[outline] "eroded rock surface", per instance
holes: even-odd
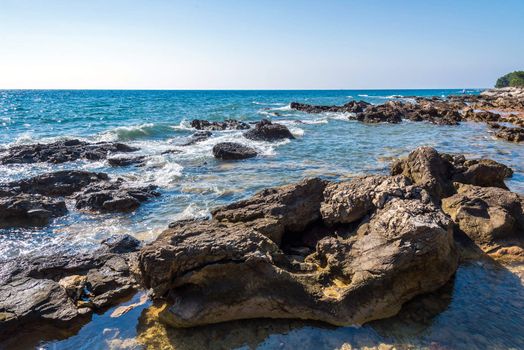
[[[130,255],[140,247],[140,242],[129,236],[117,236],[103,242],[100,248],[93,253],[69,255],[58,254],[45,256],[31,255],[4,261],[0,265],[0,337],[7,336],[12,329],[36,322],[65,327],[71,326],[72,322],[81,321],[87,322],[90,314],[94,311],[116,303],[123,297],[134,291],[137,285],[129,269]]]
[[[367,102],[361,101],[351,101],[341,106],[326,106],[305,104],[296,102],[292,102],[290,105],[290,109],[301,111],[308,113],[322,113],[326,112],[349,113],[354,113],[361,112],[367,107],[371,105]]]
[[[34,144],[14,146],[8,149],[7,154],[0,157],[0,163],[6,164],[21,163],[35,163],[39,162],[62,163],[80,159],[93,160],[99,160],[106,159],[109,153],[133,152],[139,149],[120,143],[113,143],[109,142],[93,143],[72,139],[73,140],[59,141],[48,144]]]
[[[491,186],[507,189],[503,179],[512,176],[512,170],[503,164],[488,159],[472,160],[466,160],[464,156],[458,156],[442,153],[438,153],[434,148],[428,147],[419,147],[410,153],[407,158],[398,160],[392,164],[391,171],[391,175],[403,175],[411,179],[413,183],[426,189],[436,201],[449,196],[455,193],[453,182],[458,182],[482,186]]]
[[[226,160],[235,160],[251,158],[256,156],[257,154],[256,150],[252,148],[238,143],[228,142],[222,142],[215,145],[212,150],[214,157],[219,159]]]
[[[21,194],[15,196],[5,197],[0,197],[0,228],[17,227],[33,227],[44,226],[48,224],[52,218],[60,217],[67,213],[67,209],[64,201],[60,199],[44,197],[39,195]]]
[[[294,139],[294,137],[286,126],[277,123],[273,123],[266,119],[262,119],[260,122],[256,123],[254,128],[244,133],[244,137],[252,140],[261,141],[277,141],[287,139]]]
[[[176,327],[187,327],[238,319],[261,318],[296,318],[318,320],[338,325],[358,324],[396,314],[403,303],[416,295],[434,290],[444,284],[456,270],[457,260],[449,218],[423,194],[423,189],[412,186],[407,178],[397,177],[358,178],[347,183],[334,184],[318,179],[305,180],[297,184],[264,190],[252,198],[215,210],[212,220],[175,223],[152,243],[140,251],[138,265],[145,286],[152,289],[154,298],[166,299],[172,306],[161,313],[162,320]],[[337,196],[344,196],[344,189],[371,187],[374,180],[382,189],[377,191],[374,207],[350,215],[341,210]]]
[[[520,241],[524,239],[524,197],[506,190],[499,188],[457,184],[457,193],[450,197],[443,199],[442,204],[443,209],[453,220],[458,226],[460,230],[483,248],[488,248],[497,242],[501,242],[515,240]]]

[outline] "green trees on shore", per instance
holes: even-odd
[[[507,74],[498,79],[495,86],[496,88],[509,87],[524,87],[524,71],[515,71]]]

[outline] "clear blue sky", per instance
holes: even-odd
[[[199,1],[155,0],[0,0],[0,88],[131,88],[162,89],[295,89],[488,87],[493,85],[496,78],[507,72],[524,68],[524,0],[413,1],[387,0],[314,0],[203,0]]]

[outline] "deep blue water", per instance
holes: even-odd
[[[0,183],[58,169],[86,169],[123,177],[131,183],[159,185],[162,196],[145,204],[133,214],[95,215],[77,212],[69,202],[70,214],[41,229],[20,229],[0,230],[0,260],[37,250],[43,253],[66,250],[86,250],[96,246],[98,241],[114,233],[129,233],[141,239],[152,241],[172,220],[209,215],[210,208],[249,196],[262,188],[289,183],[310,175],[339,180],[362,174],[387,172],[392,158],[403,156],[419,145],[435,146],[439,151],[463,153],[470,157],[488,157],[507,164],[515,170],[514,177],[507,182],[512,190],[524,193],[524,146],[493,138],[484,124],[470,122],[455,126],[438,126],[425,123],[405,122],[396,125],[386,124],[369,125],[349,120],[347,115],[334,113],[311,115],[289,110],[288,105],[293,101],[317,104],[342,104],[353,98],[379,104],[397,96],[442,96],[463,92],[459,90],[349,90],[345,91],[0,91],[0,149],[15,144],[53,141],[73,137],[92,141],[117,140],[142,148],[138,153],[150,157],[145,167],[110,168],[106,162],[78,162],[62,164],[0,165]],[[259,344],[261,348],[295,348],[299,345],[305,349],[340,348],[345,344],[362,345],[393,344],[429,348],[436,342],[446,348],[518,348],[524,345],[522,335],[506,336],[506,329],[522,329],[524,322],[520,312],[523,304],[522,272],[517,279],[512,273],[494,267],[486,270],[474,264],[460,268],[449,308],[419,333],[408,336],[405,329],[395,335],[382,334],[372,327],[354,328],[327,328],[305,327],[286,332],[276,332]],[[217,120],[231,118],[252,121],[268,118],[288,126],[297,139],[278,143],[256,142],[242,138],[241,131],[214,132],[211,139],[193,146],[179,147],[193,132],[188,123],[194,118]],[[109,348],[109,342],[123,340],[135,337],[140,309],[119,320],[111,319],[107,314],[99,315],[76,336],[64,341],[47,343],[44,348],[68,349],[72,348],[101,349]],[[258,157],[244,161],[224,162],[215,160],[210,153],[213,145],[222,141],[237,141],[254,147],[260,152]],[[161,155],[167,149],[179,149],[181,153]],[[485,307],[489,303],[500,310],[489,313]],[[485,334],[477,338],[467,337],[472,334]],[[474,283],[480,283],[482,288],[472,288]],[[480,90],[467,90],[474,95]]]

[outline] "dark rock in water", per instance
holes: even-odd
[[[110,183],[96,184],[87,187],[81,192],[75,196],[76,203],[75,207],[78,209],[97,212],[128,212],[137,209],[140,205],[143,202],[160,195],[156,190],[156,186],[151,185],[143,187],[126,187],[120,182],[108,182]]]
[[[367,107],[371,105],[364,101],[351,101],[341,106],[326,106],[312,105],[293,102],[289,105],[291,109],[313,114],[320,113],[328,112],[347,113],[356,113],[361,112]]]
[[[208,139],[212,136],[212,133],[209,131],[200,131],[196,132],[192,135],[191,136],[187,142],[182,145],[183,146],[187,146],[191,145],[204,141]]]
[[[504,182],[505,178],[512,176],[512,170],[506,166],[492,160],[483,159],[479,160],[466,160],[464,156],[456,156],[445,154],[440,154],[434,149],[430,147],[419,147],[410,153],[408,157],[404,159],[398,160],[392,164],[391,171],[391,175],[403,175],[409,178],[416,184],[426,189],[436,201],[454,194],[455,190],[452,182],[457,182],[479,186],[507,188]]]
[[[34,163],[38,162],[61,163],[78,160],[78,159],[97,160],[106,159],[109,153],[118,152],[133,152],[139,149],[120,143],[112,143],[108,142],[94,143],[90,143],[74,139],[75,140],[60,141],[48,144],[35,144],[15,146],[8,149],[8,153],[0,159],[0,163],[6,164],[19,163]]]
[[[35,227],[47,225],[51,219],[65,215],[68,212],[64,201],[62,200],[45,197],[39,195],[19,194],[18,195],[7,197],[0,197],[0,228],[17,227]]]
[[[263,141],[276,141],[286,139],[294,139],[294,137],[286,126],[280,124],[274,123],[266,119],[262,119],[260,122],[256,123],[255,128],[252,129],[244,133],[244,137],[252,140]]]
[[[85,171],[71,170],[65,170],[40,175],[27,179],[20,180],[4,184],[0,184],[0,193],[8,193],[15,194],[19,193],[38,194],[48,196],[69,196],[90,184],[109,180],[108,174],[102,173],[97,173]]]
[[[398,176],[389,182],[387,177],[382,177],[374,194],[367,193],[375,199],[372,209],[351,213],[352,198],[347,198],[346,185],[325,182],[319,179],[306,180],[296,184],[265,190],[250,199],[217,209],[212,220],[175,224],[159,236],[156,241],[142,248],[137,259],[143,285],[152,290],[153,298],[163,298],[172,304],[159,315],[163,321],[175,327],[187,327],[240,319],[263,318],[294,318],[324,321],[336,325],[358,324],[396,314],[403,303],[420,294],[435,290],[447,282],[457,268],[457,257],[449,218],[423,195],[424,190],[409,184],[409,180]],[[347,188],[362,188],[364,180],[360,178]],[[352,218],[352,223],[347,225],[348,217]]]
[[[227,119],[222,122],[216,121],[212,121],[202,120],[196,119],[191,121],[191,127],[200,130],[208,130],[212,131],[227,130],[242,130],[250,128],[249,124],[238,120],[231,119]]]
[[[490,123],[489,125],[491,128],[496,130],[495,136],[498,138],[513,142],[520,142],[524,141],[524,128],[520,127],[509,127],[505,126],[495,123]]]
[[[224,142],[216,144],[213,148],[213,153],[214,157],[219,159],[226,160],[235,160],[251,158],[256,156],[257,152],[253,148],[242,145],[237,143],[229,142]]]
[[[382,122],[395,123],[401,123],[403,114],[399,109],[395,108],[388,108],[384,105],[379,105],[377,106],[369,106],[363,111],[356,114],[356,119],[362,122],[369,123],[378,123]]]
[[[457,193],[450,197],[443,199],[442,204],[443,209],[453,220],[462,232],[483,248],[487,248],[491,245],[513,239],[523,241],[524,239],[524,197],[506,190],[494,187],[483,187],[457,184]]]
[[[143,166],[145,163],[145,156],[139,156],[137,157],[124,157],[108,158],[107,160],[109,164],[110,165],[115,167],[120,166],[130,166],[128,165]]]
[[[139,249],[142,243],[137,239],[129,235],[125,234],[123,235],[114,235],[106,239],[101,242],[102,246],[100,249],[103,251],[107,249],[108,252],[118,254],[130,253]]]
[[[156,190],[156,186],[134,187],[127,187],[123,180],[111,181],[107,174],[82,171],[58,171],[0,185],[0,215],[3,219],[0,223],[0,227],[13,227],[42,226],[47,224],[53,218],[64,215],[67,211],[62,197],[75,196],[77,209],[82,209],[99,212],[126,212],[134,210],[143,202],[160,195]]]
[[[129,236],[120,238],[113,238],[111,247],[104,245],[93,253],[69,255],[65,254],[56,254],[45,256],[29,255],[5,261],[0,265],[0,337],[8,336],[14,328],[37,323],[42,326],[49,325],[71,327],[74,322],[87,322],[92,312],[119,302],[120,299],[136,290],[137,286],[129,267],[133,252],[139,248],[138,244],[129,244],[135,240]],[[114,253],[122,251],[127,253]]]

